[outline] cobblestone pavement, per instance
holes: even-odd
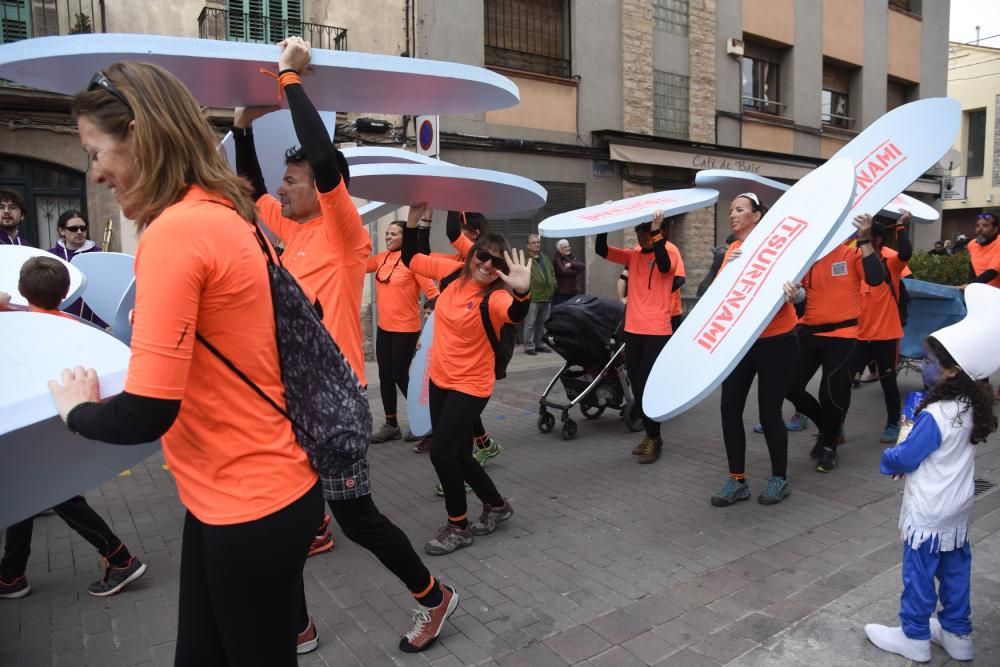
[[[395,647],[415,605],[405,588],[368,554],[335,532],[337,549],[307,561],[306,592],[320,633],[320,650],[301,658],[300,665],[623,665],[903,664],[874,649],[863,636],[863,622],[894,623],[899,591],[900,547],[896,525],[902,486],[877,473],[884,405],[877,384],[855,389],[839,470],[825,476],[814,472],[809,454],[815,429],[790,434],[790,499],[772,508],[749,501],[720,510],[707,502],[726,476],[716,394],[664,427],[665,452],[657,464],[640,466],[628,452],[639,440],[613,412],[591,421],[578,414],[579,434],[572,442],[536,430],[537,399],[554,372],[555,355],[517,356],[507,380],[501,382],[483,417],[489,432],[503,444],[503,453],[488,463],[489,472],[517,511],[497,532],[452,555],[425,559],[433,572],[458,589],[462,603],[436,645],[420,655],[401,654]],[[86,494],[128,545],[150,565],[146,576],[122,594],[101,600],[86,595],[86,585],[100,576],[95,552],[54,515],[37,520],[28,576],[34,592],[20,601],[0,600],[0,665],[171,665],[173,660],[181,528],[184,511],[160,455]],[[401,526],[419,550],[445,520],[443,502],[433,494],[435,477],[429,460],[399,441],[371,447],[374,497],[381,510]],[[994,490],[977,497],[973,539],[976,556],[973,606],[979,664],[1000,664],[1000,494]],[[762,435],[749,434],[748,473],[753,493],[758,495],[771,471]],[[1000,483],[1000,453],[995,436],[978,450],[977,478]],[[916,374],[901,377],[904,394],[919,382]],[[748,427],[756,420],[753,398],[746,413]],[[933,664],[944,664],[946,656],[935,646]]]

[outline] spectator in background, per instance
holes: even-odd
[[[60,215],[57,222],[57,230],[60,237],[54,247],[50,248],[49,252],[70,263],[79,254],[102,251],[101,247],[88,238],[88,223],[81,212],[74,210],[67,210]],[[104,328],[109,325],[95,315],[82,299],[78,299],[65,309],[66,312]]]
[[[983,283],[995,287],[1000,287],[1000,243],[997,239],[1000,225],[995,215],[987,212],[978,215],[976,225],[976,238],[967,246],[970,257],[969,283]]]
[[[0,233],[0,245],[29,245],[19,235],[19,226],[23,220],[25,212],[25,207],[23,199],[19,193],[13,190],[5,189],[0,189]]]
[[[943,243],[944,252],[948,255],[952,255],[954,251],[953,242],[951,239],[946,239]]]
[[[555,289],[555,277],[552,264],[540,251],[541,242],[538,234],[530,234],[527,239],[527,256],[533,260],[530,273],[530,288],[531,302],[524,324],[524,352],[529,355],[552,352],[543,343],[544,322],[548,319]]]
[[[930,255],[934,255],[941,256],[949,254],[946,250],[942,241],[938,241],[934,243],[934,247],[927,253]]]
[[[568,239],[561,239],[557,244],[557,251],[553,258],[553,263],[557,285],[552,302],[554,306],[566,301],[579,293],[578,276],[582,274],[585,269],[585,264],[574,256]]]

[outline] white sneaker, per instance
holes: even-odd
[[[960,661],[969,661],[973,660],[973,643],[970,635],[956,635],[944,629],[936,617],[929,618],[931,636],[931,640],[941,646],[952,659]]]
[[[865,631],[868,639],[876,646],[882,650],[900,655],[915,662],[927,662],[931,660],[930,640],[919,640],[907,638],[900,627],[892,627],[876,624],[866,624]]]

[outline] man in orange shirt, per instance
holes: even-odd
[[[811,457],[818,459],[815,471],[829,473],[839,464],[836,450],[851,398],[851,373],[857,348],[861,282],[876,286],[882,283],[884,276],[883,268],[871,245],[871,216],[858,216],[853,223],[857,229],[857,249],[851,245],[841,245],[815,263],[804,277],[801,285],[785,283],[787,298],[794,303],[805,301],[805,311],[800,321],[800,349],[798,361],[786,398],[794,404],[797,412],[804,414],[820,429]],[[805,389],[818,368],[822,368],[818,400]]]
[[[899,342],[903,335],[902,323],[899,311],[899,301],[902,275],[912,254],[907,226],[911,216],[905,211],[897,223],[897,251],[883,245],[887,229],[880,223],[874,222],[871,229],[871,242],[874,252],[883,265],[886,276],[885,281],[877,286],[861,285],[861,307],[858,329],[858,338],[862,349],[857,368],[861,369],[870,361],[874,361],[885,399],[887,420],[879,442],[895,444],[898,436],[901,407],[896,374],[897,367]]]
[[[986,212],[978,215],[976,225],[976,238],[967,245],[971,262],[970,266],[969,283],[983,283],[1000,288],[1000,244],[997,240],[1000,224],[994,214]]]
[[[320,116],[306,94],[297,74],[305,70],[311,58],[310,46],[297,36],[281,42],[279,86],[288,100],[296,135],[303,147],[286,152],[286,172],[279,190],[280,202],[267,194],[253,144],[250,123],[267,110],[237,109],[233,127],[238,172],[249,179],[254,188],[261,216],[267,226],[287,243],[282,260],[295,277],[319,299],[325,325],[364,386],[365,381],[360,322],[360,300],[372,242],[348,193],[349,175],[346,159],[333,145]],[[402,580],[422,608],[414,617],[414,628],[400,640],[399,649],[408,652],[422,651],[434,642],[444,622],[457,606],[458,594],[431,576],[404,533],[378,510],[371,497],[367,457],[335,479],[322,478],[323,492],[336,520],[347,537],[372,552],[392,573]],[[305,610],[304,589],[299,650],[302,654],[318,647],[316,629]],[[313,544],[314,550],[326,537],[326,519]]]

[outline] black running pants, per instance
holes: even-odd
[[[626,368],[633,395],[641,408],[643,394],[648,377],[658,355],[670,338],[670,335],[648,335],[625,332],[625,354]],[[643,412],[643,422],[647,436],[659,439],[661,431],[660,422],[655,421]]]
[[[407,395],[409,368],[415,352],[420,332],[392,332],[377,328],[375,349],[380,385],[380,392],[385,415],[397,415],[397,401],[396,388],[398,387],[405,399]]]
[[[899,339],[890,340],[861,341],[862,356],[856,370],[862,370],[869,361],[874,361],[884,396],[887,417],[886,425],[894,425],[899,423],[901,414],[901,399],[897,379]]]
[[[722,384],[721,401],[721,411],[723,435],[730,473],[745,473],[746,440],[743,417],[746,401],[755,376],[757,381],[759,416],[771,460],[772,476],[785,477],[787,472],[788,444],[788,435],[782,415],[782,404],[794,371],[799,345],[797,334],[791,333],[757,340]]]
[[[851,397],[851,375],[856,366],[853,360],[858,353],[858,340],[851,338],[840,338],[810,334],[800,337],[800,348],[798,360],[786,398],[794,404],[796,411],[805,415],[818,426],[823,445],[836,448],[836,442],[849,408]],[[822,368],[818,399],[808,393],[805,387],[819,368]]]
[[[296,645],[301,608],[305,602],[302,596],[302,573],[308,550],[323,512],[321,487],[318,482],[309,491],[286,507],[254,521],[228,525],[207,525],[188,512],[184,521],[180,581],[180,590],[175,664],[179,667],[201,666],[205,667],[259,665],[293,667],[297,666]]]

